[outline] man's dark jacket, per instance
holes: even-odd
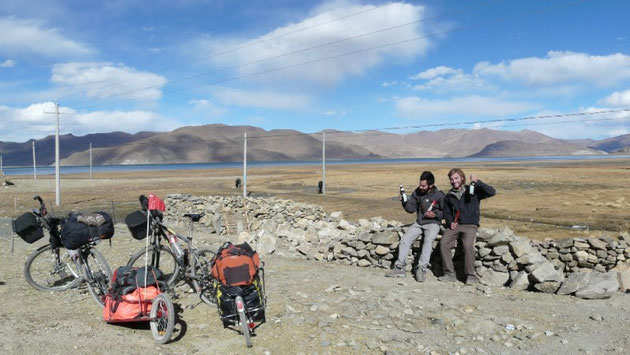
[[[415,189],[407,202],[402,204],[406,212],[411,213],[417,213],[417,218],[416,222],[420,225],[434,223],[440,223],[443,217],[443,204],[444,194],[434,186],[424,195],[421,194],[419,188]],[[432,210],[436,215],[436,217],[431,219],[424,217],[424,213],[429,209],[433,201],[437,201]]]
[[[496,192],[494,188],[486,184],[479,180],[477,180],[473,195],[470,194],[470,186],[465,184],[465,190],[460,199],[459,200],[452,190],[448,192],[444,199],[444,217],[447,226],[450,226],[457,216],[457,210],[459,213],[457,223],[462,224],[473,224],[479,226],[480,222],[480,200],[494,196]]]

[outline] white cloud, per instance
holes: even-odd
[[[60,132],[64,134],[70,132],[76,135],[83,135],[92,133],[107,132],[118,130],[133,133],[144,130],[155,130],[155,122],[159,122],[159,128],[164,131],[173,129],[181,125],[174,120],[149,111],[99,111],[87,113],[78,113],[71,108],[61,107],[60,124]],[[31,138],[41,138],[55,133],[56,118],[54,114],[48,114],[43,112],[55,112],[55,105],[51,102],[45,102],[31,105],[25,108],[15,108],[0,106],[0,141],[25,141]]]
[[[473,70],[473,74],[489,77],[498,77],[505,80],[518,81],[531,86],[544,86],[557,85],[565,83],[582,82],[604,87],[615,85],[630,79],[630,56],[618,53],[605,56],[599,56],[582,53],[554,51],[550,51],[545,58],[531,57],[512,60],[495,64],[484,62],[478,63]]]
[[[159,75],[147,72],[138,71],[120,64],[83,62],[74,62],[70,63],[57,64],[53,66],[51,81],[56,84],[60,84],[73,91],[84,93],[87,97],[100,99],[115,96],[119,96],[124,99],[143,98],[154,100],[161,98],[161,87],[167,83],[167,79]]]
[[[444,66],[438,66],[424,71],[417,74],[411,77],[410,79],[419,80],[419,79],[428,80],[443,76],[447,76],[459,74],[462,74],[462,70]]]
[[[423,33],[421,22],[365,36],[359,35],[411,22],[420,21],[424,13],[424,7],[405,3],[395,3],[353,16],[319,26],[315,30],[299,31],[350,14],[368,10],[377,6],[334,2],[317,8],[313,15],[296,23],[290,23],[260,36],[252,38],[236,38],[205,37],[197,39],[185,46],[188,53],[194,48],[193,54],[197,57],[225,53],[211,58],[214,65],[221,67],[243,66],[236,68],[237,76],[273,70],[277,68],[295,65],[293,69],[276,71],[255,78],[270,84],[276,83],[280,80],[301,83],[308,82],[329,85],[340,81],[349,76],[357,76],[386,61],[408,60],[424,53],[429,45],[429,40],[425,38],[390,46],[383,45],[407,39],[420,37]],[[383,47],[368,51],[363,50],[379,46]],[[332,45],[323,45],[335,41],[340,41]],[[342,55],[356,51],[356,55]],[[343,40],[350,37],[358,37],[352,40]],[[311,47],[317,47],[310,50],[302,51]],[[307,65],[299,65],[307,62],[312,62]],[[249,43],[258,43],[249,47]],[[267,58],[276,58],[272,60],[263,60]],[[323,58],[331,59],[318,61]]]
[[[396,110],[398,115],[412,119],[432,119],[457,116],[462,117],[500,117],[527,112],[538,107],[538,105],[532,103],[524,102],[511,101],[500,98],[476,96],[457,97],[444,100],[431,100],[413,96],[414,97],[396,98]]]
[[[196,99],[188,101],[188,103],[193,106],[196,111],[200,112],[213,117],[220,116],[226,113],[227,109],[216,104],[209,100],[205,99]]]
[[[61,34],[56,28],[47,28],[42,23],[32,20],[25,20],[12,17],[0,18],[0,52],[16,54],[33,54],[52,57],[65,57],[91,54],[94,50],[87,45],[67,38]]]
[[[309,97],[304,95],[258,90],[245,90],[223,87],[213,87],[211,90],[212,95],[220,102],[225,105],[233,105],[245,107],[272,109],[295,109],[307,106],[310,101]]]
[[[626,91],[616,92],[612,93],[612,94],[604,99],[603,100],[604,103],[614,106],[626,106],[630,105],[630,90],[624,90]]]
[[[380,85],[383,87],[387,87],[394,86],[398,84],[397,81],[393,81],[389,82],[384,82]]]
[[[11,59],[8,59],[3,62],[0,63],[0,67],[5,68],[13,67],[16,63],[15,61]]]

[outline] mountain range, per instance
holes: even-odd
[[[60,135],[60,156],[62,165],[89,165],[89,144],[92,143],[92,163],[97,165],[120,164],[144,164],[243,161],[244,133],[247,132],[247,161],[318,160],[322,158],[322,139],[325,133],[325,159],[424,158],[469,157],[499,157],[573,155],[591,155],[630,152],[630,134],[602,140],[568,140],[556,139],[531,130],[507,131],[487,129],[448,129],[436,131],[422,131],[406,134],[398,134],[376,131],[356,133],[328,130],[314,134],[307,134],[293,130],[267,130],[251,126],[231,126],[220,124],[184,127],[168,132],[141,132],[134,134],[119,132],[92,134],[84,136]],[[30,140],[24,143],[0,142],[0,152],[5,166],[32,166],[32,146],[35,142],[38,166],[54,164],[54,135],[38,140]]]

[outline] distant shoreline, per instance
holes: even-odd
[[[546,162],[559,161],[589,161],[604,160],[629,159],[630,155],[612,155],[549,156],[531,157],[502,157],[480,158],[417,158],[383,159],[332,160],[326,160],[326,165],[396,164],[415,163],[447,163],[451,162],[464,163],[495,162],[533,162],[542,161]],[[185,163],[163,164],[139,164],[117,165],[95,165],[91,168],[93,173],[114,172],[149,171],[174,170],[197,170],[242,168],[244,162]],[[314,166],[322,164],[321,160],[317,161],[282,161],[248,162],[247,167],[268,167],[285,166],[289,167],[298,166]],[[8,176],[14,176],[33,175],[33,166],[9,166],[3,168],[4,174]],[[61,166],[59,171],[62,175],[89,173],[89,164],[80,166]],[[55,166],[37,166],[37,175],[50,175],[55,174]]]

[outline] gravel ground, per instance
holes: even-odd
[[[416,283],[411,276],[394,280],[383,277],[385,270],[303,260],[278,251],[273,255],[264,257],[268,300],[267,322],[258,329],[251,349],[246,349],[242,335],[222,327],[216,309],[201,303],[186,284],[177,286],[178,296],[175,300],[178,318],[172,342],[164,345],[155,344],[147,323],[131,326],[109,325],[102,320],[101,310],[84,287],[57,293],[40,292],[32,288],[23,280],[22,269],[27,256],[44,242],[29,245],[16,238],[14,254],[10,253],[10,240],[2,236],[0,254],[0,353],[40,353],[44,351],[50,354],[87,353],[150,353],[169,354],[214,353],[237,354],[248,353],[269,354],[461,353],[580,353],[628,352],[630,348],[626,327],[630,318],[630,296],[619,293],[607,300],[583,300],[573,297],[514,291],[509,289],[467,286],[460,283],[440,283],[431,274],[425,283]],[[132,240],[123,226],[118,226],[111,248],[106,241],[98,246],[113,268],[126,263],[129,255],[143,246],[142,242]],[[219,245],[216,236],[198,234],[195,238],[200,244]]]

